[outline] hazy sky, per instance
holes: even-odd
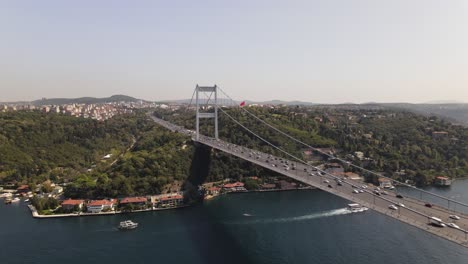
[[[108,96],[114,94],[125,94],[149,100],[190,98],[196,83],[205,85],[218,84],[235,99],[266,100],[274,99],[307,101],[323,103],[356,102],[422,102],[436,100],[455,100],[468,102],[468,0],[384,0],[260,1],[204,1],[200,0],[180,1],[98,1],[0,0],[0,101],[27,100],[48,97]]]

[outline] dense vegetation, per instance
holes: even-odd
[[[244,176],[271,176],[272,172],[223,153],[195,147],[189,137],[169,131],[148,120],[144,112],[119,116],[103,122],[49,113],[20,111],[0,114],[0,183],[29,184],[31,189],[42,183],[42,190],[49,189],[44,182],[66,183],[65,196],[73,198],[97,198],[152,194],[163,193],[165,186],[178,182],[186,182],[202,176],[203,180],[214,181],[228,178],[240,179]],[[304,107],[286,107],[268,108],[252,107],[248,110],[277,127],[312,146],[334,148],[340,156],[373,170],[382,172],[392,177],[412,181],[420,185],[429,184],[435,175],[446,175],[452,177],[462,177],[468,174],[468,153],[467,149],[468,129],[453,125],[435,117],[426,117],[406,112],[391,110],[377,110]],[[221,112],[220,117],[220,137],[228,141],[281,156],[282,154],[241,128]],[[303,157],[306,148],[273,131],[239,110],[227,109],[230,114],[257,133],[291,153]],[[184,109],[173,111],[159,109],[157,115],[190,129],[194,128],[194,112]],[[203,120],[202,132],[207,135],[213,135],[212,120]],[[432,131],[447,131],[449,136],[436,139],[432,137]],[[352,154],[357,151],[363,152],[366,159],[361,160]],[[114,153],[112,160],[101,160],[106,153]],[[43,210],[51,209],[55,204],[44,203]],[[247,182],[250,186],[256,183]]]
[[[104,122],[50,113],[46,114],[36,111],[31,112],[20,111],[14,112],[0,113],[0,183],[19,182],[44,181],[49,178],[58,181],[63,181],[71,178],[78,173],[84,172],[94,164],[97,168],[103,165],[100,161],[102,157],[108,153],[119,154],[131,145],[134,138],[138,136],[146,125],[137,115],[131,116],[120,116]]]

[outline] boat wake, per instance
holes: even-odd
[[[293,217],[282,218],[266,219],[259,219],[248,221],[230,222],[226,224],[229,224],[238,225],[261,224],[283,223],[294,222],[304,221],[321,218],[336,216],[340,215],[344,215],[354,213],[346,208],[340,208],[342,209],[337,209],[323,212],[315,213],[301,216]]]

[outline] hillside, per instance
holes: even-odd
[[[112,96],[104,98],[87,97],[75,98],[58,98],[42,99],[33,101],[32,104],[37,106],[44,105],[52,105],[73,104],[75,103],[80,104],[94,104],[101,103],[120,102],[124,101],[125,102],[136,102],[140,100],[133,97],[122,95],[112,95]]]
[[[36,112],[19,111],[15,112],[0,113],[0,183],[40,181],[51,178],[71,179],[77,174],[84,172],[94,164],[100,165],[102,156],[111,153],[117,155],[126,149],[132,142],[132,138],[140,133],[141,126],[138,122],[138,116],[120,116],[103,122],[57,114]]]
[[[413,104],[402,103],[398,104],[380,104],[390,108],[395,108],[407,110],[411,111],[415,113],[426,115],[434,115],[445,118],[454,122],[463,124],[468,126],[468,104],[459,103],[455,104],[454,103],[446,104]]]

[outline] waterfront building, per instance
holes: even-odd
[[[221,189],[220,187],[212,186],[213,187],[209,187],[207,190],[207,194],[212,195],[218,195]]]
[[[236,183],[232,183],[224,184],[223,186],[223,190],[227,192],[239,192],[246,191],[245,186],[244,188],[244,183],[240,182],[234,182]]]
[[[137,205],[141,206],[146,204],[147,202],[147,198],[145,197],[127,197],[120,200],[120,205],[126,205],[128,204]]]
[[[450,186],[452,181],[451,180],[450,178],[442,176],[438,176],[437,178],[436,176],[434,183],[436,184],[434,185],[441,186]]]
[[[116,203],[117,205],[117,200],[115,199],[111,199],[113,200],[95,200],[88,202],[87,207],[87,211],[91,213],[99,213],[105,210],[114,210]]]
[[[170,207],[177,207],[182,205],[183,203],[183,196],[179,194],[174,194],[176,195],[171,194],[171,195],[164,196],[159,199],[158,206],[159,207],[165,208]]]
[[[71,211],[75,209],[77,205],[77,207],[81,210],[83,208],[84,200],[80,200],[68,199],[69,200],[64,200],[61,205],[62,205],[62,208],[66,211]]]
[[[17,192],[18,194],[27,193],[31,190],[30,189],[28,185],[22,185],[17,188]]]
[[[265,183],[261,185],[261,189],[266,190],[273,190],[277,188],[276,184],[270,183]]]

